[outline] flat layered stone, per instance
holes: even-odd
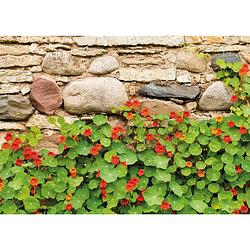
[[[28,118],[34,111],[35,110],[32,106],[30,101],[28,98],[21,95],[0,95],[0,120],[24,120]]]
[[[171,81],[176,79],[176,69],[172,67],[171,68],[161,69],[162,68],[158,68],[152,69],[154,68],[149,69],[129,68],[120,68],[119,71],[119,80],[126,81],[148,82],[160,80],[160,81],[164,80],[165,81]]]
[[[218,81],[216,82],[215,82],[206,89],[202,95],[199,101],[199,109],[201,110],[210,111],[229,110],[232,104],[231,99],[232,94],[233,96],[233,89],[229,87],[226,87],[222,81]]]
[[[175,103],[171,101],[167,101],[154,99],[144,99],[139,101],[141,101],[141,109],[145,108],[149,109],[150,113],[155,115],[160,114],[164,114],[172,112],[178,112],[176,113],[182,112],[186,109],[181,105]]]
[[[32,74],[31,72],[27,70],[11,69],[0,69],[0,83],[16,83],[27,82],[31,82],[33,81]]]
[[[182,83],[190,83],[192,80],[191,74],[187,71],[185,70],[177,70],[177,74],[176,78],[177,82]]]
[[[64,108],[68,113],[73,114],[82,114],[94,112],[110,112],[113,107],[118,107],[124,104],[128,99],[126,91],[124,85],[118,80],[114,78],[110,77],[89,77],[73,81],[66,85],[63,91]]]
[[[16,86],[12,84],[0,84],[0,95],[5,94],[15,94],[20,92],[20,88],[19,88]]]
[[[205,71],[206,69],[206,61],[203,59],[198,57],[198,55],[194,53],[185,51],[179,51],[176,55],[176,67],[179,69],[181,69],[196,73],[200,73]]]
[[[96,48],[92,48],[86,47],[84,48],[77,48],[73,49],[70,51],[71,55],[82,57],[88,57],[99,56],[104,55],[107,51],[106,49]]]
[[[184,44],[184,37],[182,36],[109,36],[105,37],[105,36],[101,37],[87,36],[82,36],[80,37],[74,37],[73,39],[76,43],[77,45],[82,46],[129,46],[134,45],[132,46],[139,45],[162,45],[170,47],[180,46]]]
[[[226,52],[222,53],[218,53],[213,55],[211,61],[211,66],[213,70],[218,70],[218,66],[216,65],[216,61],[219,59],[221,59],[228,63],[242,62],[241,61],[241,59],[239,55],[238,54],[238,53],[229,52]]]
[[[62,98],[61,91],[56,82],[51,78],[47,76],[40,76],[35,79],[32,84],[31,87],[30,99],[33,106],[41,112],[50,115],[54,114],[55,111],[61,106],[62,102]]]
[[[67,51],[58,51],[54,52],[51,52],[47,53],[42,63],[42,68],[44,72],[55,75],[72,75],[72,76],[76,75],[80,75],[84,72],[86,68],[81,59],[76,58],[72,57],[70,53]]]
[[[58,150],[59,140],[59,135],[61,135],[57,132],[55,130],[53,134],[46,135],[48,134],[43,134],[43,135],[42,139],[41,139],[36,147],[36,150],[41,151],[39,150],[46,149],[47,149],[52,152],[56,154],[60,153],[59,152]]]
[[[22,131],[26,130],[26,127],[21,123],[15,122],[1,121],[0,122],[0,130],[11,130],[9,131],[14,130]]]
[[[196,98],[200,93],[200,88],[197,86],[191,86],[179,85],[175,84],[173,85],[159,86],[152,83],[153,84],[148,84],[139,89],[139,93],[146,96],[160,98],[172,98],[189,99],[191,100]]]
[[[0,56],[0,68],[6,68],[20,66],[18,67],[32,66],[36,65],[40,65],[42,61],[42,57],[34,55],[23,55],[19,56],[9,55],[3,55],[5,56]]]
[[[0,55],[19,55],[28,54],[29,52],[29,46],[27,45],[8,45],[0,44]]]
[[[111,56],[103,56],[101,57],[95,58],[90,64],[88,71],[89,73],[99,75],[111,73],[113,71],[117,70],[119,67],[119,63],[115,57]]]

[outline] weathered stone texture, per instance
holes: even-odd
[[[42,61],[42,59],[40,56],[24,55],[19,56],[7,55],[3,55],[5,56],[0,56],[0,68],[6,68],[19,66],[23,67],[28,66],[40,65]]]
[[[24,120],[28,118],[34,111],[34,109],[31,104],[28,98],[21,95],[0,95],[0,119],[3,120]]]
[[[41,76],[37,78],[36,78],[31,86],[30,100],[31,100],[33,106],[37,108],[39,111],[48,115],[51,115],[61,106],[62,102],[62,97],[60,88],[58,86],[54,80],[46,76]]]
[[[114,78],[110,77],[86,77],[88,78],[76,80],[71,82],[65,87],[63,91],[64,107],[66,111],[72,114],[81,114],[93,112],[110,112],[113,107],[117,107],[123,105],[127,100],[127,96],[125,88],[121,82]]]

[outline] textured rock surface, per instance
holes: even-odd
[[[119,64],[116,58],[112,56],[102,56],[104,57],[99,57],[93,60],[90,65],[88,71],[90,73],[99,75],[104,74],[110,73],[111,72],[119,68]]]
[[[31,72],[27,70],[11,69],[0,69],[0,83],[13,83],[28,82],[32,82],[33,78],[32,79],[32,74]]]
[[[166,101],[154,99],[144,99],[139,101],[141,101],[141,109],[146,108],[148,108],[149,109],[151,114],[164,114],[172,112],[182,112],[185,110],[183,106],[181,105],[179,105],[171,101]]]
[[[18,130],[22,131],[26,130],[26,128],[23,124],[16,122],[0,121],[0,130]]]
[[[230,87],[225,87],[224,83],[220,81],[217,81],[208,87],[202,95],[199,101],[199,109],[208,111],[217,110],[229,110],[230,106],[232,105],[231,100],[231,96],[233,95],[233,91]]]
[[[190,99],[194,99],[199,95],[200,91],[199,87],[197,86],[191,86],[191,87],[183,85],[178,85],[158,86],[154,84],[148,84],[139,89],[139,93],[142,95],[153,97],[162,98],[173,98]]]
[[[56,154],[58,154],[59,137],[59,133],[52,133],[54,134],[50,135],[43,134],[43,136],[36,148],[39,152],[42,149],[46,148],[47,149],[50,151],[51,151]]]
[[[158,45],[163,45],[171,47],[178,46],[184,44],[184,37],[182,36],[129,36],[125,36],[101,37],[97,37],[84,36],[80,37],[74,37],[73,39],[76,43],[77,45],[82,46],[92,46],[96,45],[105,46],[117,46],[119,45],[124,46],[134,45],[132,46],[139,45],[151,45],[149,44]]]
[[[177,72],[177,76],[176,78],[177,82],[182,83],[190,83],[192,79],[192,78],[189,72],[185,70],[178,70]]]
[[[5,56],[0,56],[0,68],[7,68],[11,67],[20,66],[24,67],[25,66],[29,66],[40,65],[42,61],[42,58],[39,56],[25,55],[19,56],[7,55],[3,55]]]
[[[63,91],[63,97],[65,110],[70,113],[75,114],[82,114],[92,112],[106,112],[110,111],[112,107],[116,107],[124,104],[127,99],[127,95],[124,87],[122,83],[116,79],[111,77],[88,77],[88,78],[76,80],[71,82],[67,85]]]
[[[21,95],[0,95],[0,119],[5,120],[24,120],[28,118],[34,111],[34,109],[31,104],[31,103],[28,98]]]
[[[224,61],[230,63],[228,62],[232,63],[237,62],[241,62],[241,59],[237,53],[227,52],[223,52],[225,53],[218,53],[214,55],[213,56],[211,60],[211,68],[212,66],[213,70],[217,70],[218,69],[216,65],[216,61],[219,59],[223,59]]]
[[[46,76],[40,76],[34,80],[32,85],[31,86],[30,100],[31,100],[33,106],[41,112],[46,114],[51,115],[61,106],[62,102],[62,97],[60,88],[58,86],[54,80]]]
[[[12,94],[19,93],[20,91],[20,90],[17,86],[6,84],[1,84],[0,87],[0,95],[5,94]]]
[[[206,70],[206,62],[204,59],[198,58],[197,54],[190,52],[181,51],[177,53],[176,58],[176,67],[179,69],[187,70],[191,72],[199,73],[202,72]]]
[[[28,54],[29,52],[29,46],[27,45],[22,46],[20,45],[6,45],[2,44],[1,46],[0,44],[0,55],[19,55]]]
[[[74,58],[71,55],[68,51],[57,51],[55,52],[51,52],[47,53],[42,63],[42,67],[43,71],[50,74],[67,75],[81,75],[85,70],[85,66],[80,59]]]
[[[176,72],[175,68],[171,67],[172,68],[163,69],[159,68],[151,69],[144,69],[136,68],[138,69],[132,68],[120,68],[119,73],[120,71],[119,79],[125,81],[130,81],[147,82],[161,80],[169,81],[171,80],[175,80],[176,76]]]

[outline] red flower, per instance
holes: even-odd
[[[102,195],[102,199],[103,199],[107,198],[107,195]]]
[[[170,112],[170,117],[171,119],[175,119],[177,116],[176,112]]]
[[[234,103],[238,101],[238,97],[236,95],[232,95],[231,98],[231,102],[233,102]]]
[[[249,70],[249,68],[248,64],[243,64],[239,72],[240,76],[246,75]]]
[[[102,180],[100,184],[99,185],[100,188],[103,189],[107,187],[107,184],[105,180]]]
[[[24,153],[24,159],[27,160],[31,159],[31,152],[28,152]]]
[[[107,193],[106,189],[102,189],[101,192],[102,195],[107,195]]]
[[[127,199],[122,199],[120,202],[120,203],[122,206],[126,206],[130,203],[129,202]]]
[[[183,118],[181,116],[177,116],[176,119],[177,122],[179,123],[183,122]]]
[[[154,121],[152,125],[154,127],[158,127],[159,123],[158,125],[158,121]]]
[[[248,213],[249,210],[247,206],[245,204],[243,205],[242,205],[240,209],[242,211],[240,212],[244,214]]]
[[[215,134],[216,136],[220,136],[222,133],[222,131],[219,127],[217,130],[216,128]]]
[[[188,118],[190,116],[190,112],[188,111],[184,111],[183,113],[183,117]]]
[[[240,214],[240,210],[235,210],[231,213],[236,214]]]
[[[38,179],[35,177],[31,177],[30,180],[30,185],[34,187],[37,187],[38,185]]]
[[[65,210],[70,211],[74,208],[73,207],[69,202],[65,207]]]
[[[154,135],[152,134],[147,134],[146,136],[146,140],[152,141],[153,139],[154,141]]]
[[[175,131],[174,137],[177,138],[181,138],[183,136],[182,133],[177,131],[176,133]]]
[[[132,103],[133,104],[131,100],[128,100],[125,104],[125,106],[130,107],[132,107]]]
[[[140,114],[144,117],[146,117],[150,115],[150,113],[149,109],[145,108],[141,110]]]
[[[223,137],[223,141],[226,143],[231,143],[232,141],[231,137],[228,135],[227,135]]]
[[[100,176],[100,170],[98,170],[96,174],[96,178],[99,178]]]
[[[228,124],[229,127],[232,128],[236,125],[235,124],[233,121],[229,121]]]
[[[171,141],[172,140],[170,135],[166,135],[165,140],[167,141]]]
[[[116,133],[112,132],[112,137],[111,135],[112,139],[118,139],[119,137],[120,136]]]
[[[115,165],[117,165],[119,162],[119,157],[117,156],[112,156],[111,159],[111,163]]]
[[[31,155],[31,158],[35,160],[36,159],[38,158],[38,153],[36,151],[32,151],[30,155]]]
[[[158,142],[155,147],[155,152],[159,155],[161,155],[165,153],[166,151],[165,147],[160,143]]]
[[[62,135],[60,135],[59,138],[59,143],[64,143],[66,141],[66,137]]]
[[[138,108],[141,104],[141,102],[136,99],[134,101],[133,99],[132,106],[134,108]]]
[[[2,148],[3,149],[9,149],[11,147],[10,144],[6,143],[3,143]]]
[[[98,143],[95,145],[95,148],[100,151],[101,149],[102,151],[102,145]]]
[[[96,155],[100,152],[99,151],[96,147],[92,146],[94,147],[91,147],[90,152],[90,154],[95,156]]]
[[[138,174],[140,177],[144,175],[144,169],[139,169]]]
[[[23,142],[18,138],[15,138],[13,142],[13,144],[18,144],[19,145]]]
[[[42,160],[40,158],[36,158],[34,161],[34,163],[36,166],[40,166],[42,164]]]
[[[173,155],[171,151],[168,151],[167,153],[167,157],[171,158]]]
[[[239,166],[235,166],[235,169],[238,174],[239,174],[244,170]]]
[[[4,138],[5,138],[6,141],[8,141],[12,140],[13,137],[12,134],[13,133],[7,132]]]
[[[24,148],[23,151],[24,154],[29,153],[33,152],[32,151],[32,149],[30,148]]]
[[[230,189],[230,190],[233,195],[233,196],[237,196],[238,192],[237,193],[237,189],[234,188]]]
[[[19,148],[19,144],[13,143],[12,142],[11,149],[14,149],[12,150],[17,151]]]
[[[127,191],[132,191],[134,189],[134,185],[133,184],[129,182],[130,183],[127,183],[125,187]]]
[[[48,156],[54,157],[55,155],[55,153],[51,151],[49,151],[48,154]]]
[[[90,129],[85,129],[83,135],[86,136],[91,136],[92,134],[92,130]]]
[[[245,128],[247,127],[241,126],[239,129],[239,133],[241,134],[245,134],[249,131]]]
[[[135,177],[131,179],[130,182],[135,185],[137,185],[139,183],[139,179]]]
[[[144,201],[144,197],[141,195],[140,194],[137,198],[138,203],[139,202],[143,202]]]
[[[165,202],[163,201],[161,205],[161,209],[165,210],[169,210],[171,207],[169,202]]]
[[[125,167],[127,167],[127,163],[125,162],[120,162],[121,165]]]
[[[17,159],[16,161],[16,165],[19,166],[20,166],[24,163],[23,162],[21,159]]]

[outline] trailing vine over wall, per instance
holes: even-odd
[[[218,116],[214,119],[198,121],[189,119],[189,111],[180,114],[173,112],[163,115],[151,115],[148,109],[142,109],[138,100],[134,99],[127,102],[125,106],[118,109],[113,109],[113,113],[122,116],[126,121],[126,126],[110,126],[107,117],[103,115],[95,115],[91,122],[78,120],[71,124],[67,124],[63,118],[50,117],[51,123],[57,125],[60,129],[61,135],[58,156],[44,148],[39,153],[35,148],[42,135],[40,130],[34,126],[27,134],[15,134],[7,133],[0,154],[0,213],[36,213],[52,214],[91,213],[116,213],[120,214],[131,213],[191,214],[196,213],[207,214],[249,214],[250,200],[250,107],[249,103],[250,89],[249,65],[237,63],[227,63],[218,59],[217,64],[220,69],[217,73],[217,78],[223,80],[225,84],[234,88],[235,92],[231,99],[234,103],[231,114],[226,117]]]

